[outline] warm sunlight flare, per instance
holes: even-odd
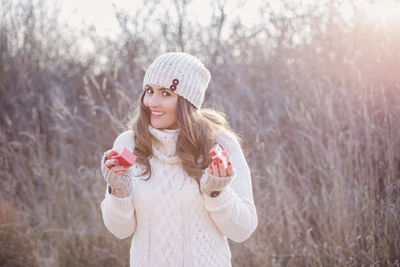
[[[366,16],[374,23],[379,23],[383,25],[384,26],[390,26],[390,23],[397,22],[399,22],[400,14],[400,2],[398,1],[380,1],[382,2],[378,2],[371,4],[366,4],[365,9],[366,7]]]
[[[393,0],[389,0],[385,1],[370,1],[372,2],[362,1],[355,3],[343,3],[342,10],[342,15],[344,19],[349,20],[361,20],[359,19],[366,20],[372,24],[390,28],[392,23],[399,23],[400,15],[400,2]]]
[[[133,14],[145,5],[151,5],[151,2],[145,4],[144,0],[131,1],[127,0],[118,0],[104,1],[88,0],[84,1],[76,0],[70,0],[68,1],[63,1],[61,8],[63,20],[67,21],[72,27],[81,28],[93,24],[100,35],[113,38],[120,31],[115,15],[115,10],[123,10]],[[251,1],[222,1],[224,4],[224,11],[227,15],[227,20],[238,16],[244,25],[249,26],[253,24],[260,19],[259,9],[263,4],[261,0],[255,0]],[[187,17],[203,25],[209,24],[213,12],[218,12],[218,3],[210,0],[193,0],[188,2],[187,11]],[[167,10],[173,3],[173,1],[161,1],[160,4]],[[279,1],[271,1],[273,7],[278,11],[281,7]],[[176,9],[170,9],[171,15],[176,13]],[[160,9],[156,8],[153,13],[161,13]]]

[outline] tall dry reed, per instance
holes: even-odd
[[[119,42],[98,41],[96,50],[86,61],[73,54],[79,47],[54,24],[41,28],[40,18],[20,0],[19,16],[3,16],[8,23],[1,24],[0,53],[0,91],[1,95],[0,136],[1,187],[0,198],[0,265],[31,266],[128,266],[130,240],[117,240],[103,225],[100,207],[106,188],[99,169],[101,154],[110,148],[116,136],[127,127],[126,123],[140,90],[145,68],[155,55],[171,47],[172,39],[179,36],[179,47],[203,57],[212,74],[212,81],[206,95],[205,106],[214,106],[226,112],[234,129],[243,136],[243,146],[252,172],[255,201],[260,225],[248,241],[238,244],[230,241],[235,266],[399,266],[400,230],[400,136],[399,106],[400,100],[399,27],[371,25],[361,19],[350,26],[337,19],[337,0],[326,6],[329,12],[321,14],[312,13],[288,19],[278,14],[271,14],[271,21],[281,35],[277,35],[263,24],[249,29],[234,21],[227,37],[222,37],[221,31],[224,27],[223,11],[208,28],[190,24],[190,35],[181,35],[176,27],[164,25],[165,39],[149,34],[145,37],[141,27],[146,27],[143,21],[133,21],[129,26],[130,14],[118,13],[124,34]],[[291,37],[296,32],[306,31],[307,25],[313,29],[303,43],[294,43]],[[24,32],[25,42],[19,42],[11,26],[21,29],[27,23],[32,26]],[[107,56],[108,64],[100,66],[97,55]],[[10,6],[10,14],[14,12],[10,1],[2,1]]]

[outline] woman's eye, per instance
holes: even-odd
[[[165,96],[170,96],[171,94],[169,92],[165,91],[163,91],[162,95]]]
[[[146,91],[147,94],[150,94],[154,91],[150,88],[147,88]]]

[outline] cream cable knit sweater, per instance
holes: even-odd
[[[250,172],[239,144],[235,138],[228,134],[221,132],[217,137],[217,141],[223,148],[227,148],[229,157],[235,170],[232,181],[224,188],[218,197],[212,198],[206,194],[199,191],[199,187],[195,179],[188,176],[183,170],[180,164],[180,159],[175,155],[176,141],[180,130],[160,130],[149,126],[150,133],[161,142],[153,142],[153,156],[150,160],[152,175],[150,179],[146,181],[134,176],[142,172],[141,164],[136,164],[129,169],[128,173],[132,179],[130,196],[119,198],[106,192],[105,197],[101,204],[104,223],[110,232],[120,239],[126,238],[133,234],[130,252],[130,266],[188,266],[231,266],[231,253],[228,245],[227,238],[237,242],[243,242],[256,230],[258,219],[254,204]],[[134,151],[133,131],[126,131],[119,135],[114,142],[113,149],[124,147]],[[201,184],[208,184],[210,179],[216,179],[205,171],[201,179]]]

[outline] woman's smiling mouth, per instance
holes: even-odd
[[[165,112],[157,111],[151,111],[151,116],[154,118],[158,118],[165,114]]]

